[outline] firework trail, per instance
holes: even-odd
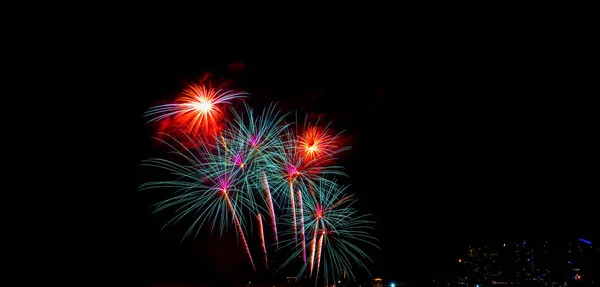
[[[300,189],[298,189],[297,192],[298,204],[300,212],[301,233],[301,242],[302,256],[303,262],[306,262],[306,247],[305,240],[304,219],[304,214],[302,200],[302,195]]]
[[[319,268],[321,260],[321,256],[323,243],[323,239],[325,234],[325,231],[321,231],[321,233],[318,242],[317,260],[316,268],[317,270],[317,275],[315,276],[318,276]]]
[[[275,211],[272,198],[271,193],[269,186],[267,177],[263,169],[262,173],[263,175],[263,179],[265,187],[265,195],[267,202],[268,209],[271,219],[277,250],[279,248],[279,244],[277,232],[277,227]]]
[[[313,237],[311,241],[312,242],[311,247],[311,255],[309,261],[309,277],[312,277],[313,267],[314,267],[315,255],[317,244],[316,246],[317,241],[317,237],[319,229],[319,221],[322,217],[323,213],[322,207],[318,204],[316,205],[315,206],[314,214],[315,220],[313,230]],[[317,200],[313,198],[314,202]],[[310,195],[315,195],[314,193]]]
[[[242,239],[242,243],[246,251],[253,269],[255,271],[256,271],[256,267],[255,266],[247,243],[245,237],[244,232],[241,226],[241,224],[237,216],[237,214],[227,194],[227,189],[222,189],[223,193],[236,225],[238,233]]]
[[[261,245],[265,259],[265,266],[268,270],[268,263],[266,246],[265,242],[264,231],[262,220],[262,216],[259,214],[257,214],[258,225],[259,231],[259,235],[261,243]]]
[[[289,183],[290,199],[292,215],[293,226],[294,234],[294,238],[297,239],[297,222],[296,215],[295,198],[293,188],[293,180],[291,179],[290,178]]]

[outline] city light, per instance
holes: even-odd
[[[571,240],[557,241],[550,244],[548,240],[515,240],[505,241],[501,244],[493,245],[468,246],[461,258],[455,258],[456,262],[469,264],[457,264],[456,279],[452,280],[454,284],[472,286],[511,285],[527,285],[535,282],[540,286],[553,286],[559,282],[570,285],[575,282],[588,284],[592,282],[590,274],[593,274],[591,260],[594,256],[595,249],[591,249],[591,241],[576,237]],[[560,266],[553,266],[551,258],[559,256],[565,259]]]
[[[591,242],[582,238],[579,238],[579,241],[583,242],[590,245],[593,244]]]

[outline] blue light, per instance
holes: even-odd
[[[579,241],[583,242],[590,245],[593,244],[591,242],[582,238],[579,238]]]

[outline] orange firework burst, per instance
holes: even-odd
[[[155,106],[149,109],[144,116],[152,117],[149,122],[168,121],[170,128],[175,128],[180,129],[188,135],[193,137],[210,135],[211,137],[217,135],[223,124],[225,109],[227,105],[231,104],[231,100],[245,98],[248,93],[220,88],[213,88],[209,83],[203,84],[190,84],[173,103],[169,103]]]
[[[218,90],[204,86],[193,84],[188,87],[176,101],[178,104],[178,112],[176,117],[180,123],[187,126],[187,132],[203,130],[203,131],[207,131],[218,126],[222,119],[223,114],[222,107],[218,104],[223,104],[225,100],[229,99],[226,91]]]
[[[335,141],[335,137],[329,134],[327,130],[315,126],[311,126],[306,129],[303,134],[299,137],[298,142],[299,147],[304,157],[309,160],[314,160],[321,157],[326,156],[331,156],[335,152],[339,145]]]

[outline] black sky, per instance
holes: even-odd
[[[275,48],[254,53],[248,49],[202,50],[170,48],[166,50],[152,48],[153,39],[144,39],[140,55],[129,49],[121,71],[123,83],[122,97],[130,112],[127,170],[131,172],[126,188],[118,189],[125,212],[120,220],[126,228],[127,239],[119,246],[129,251],[124,255],[132,273],[141,280],[194,278],[198,269],[217,270],[223,266],[237,266],[239,260],[222,260],[206,246],[227,244],[212,238],[178,244],[184,229],[175,227],[160,232],[161,217],[149,215],[153,197],[136,193],[135,188],[146,175],[136,164],[154,152],[150,140],[152,131],[142,117],[142,112],[156,101],[176,95],[187,83],[196,81],[206,72],[232,80],[235,87],[248,91],[256,103],[278,101],[288,109],[301,108],[324,114],[353,138],[352,149],[343,161],[350,175],[351,190],[357,194],[362,210],[375,216],[382,251],[374,254],[374,275],[401,280],[415,280],[444,272],[468,244],[498,238],[586,236],[592,232],[591,209],[594,186],[597,143],[590,100],[593,82],[586,63],[587,53],[541,45],[523,36],[501,40],[496,37],[461,35],[437,30],[437,34],[425,36],[414,33],[399,43],[389,37],[384,41],[373,37],[358,44],[351,40],[313,46],[306,42],[295,49]],[[242,68],[230,68],[232,63],[244,63]]]

